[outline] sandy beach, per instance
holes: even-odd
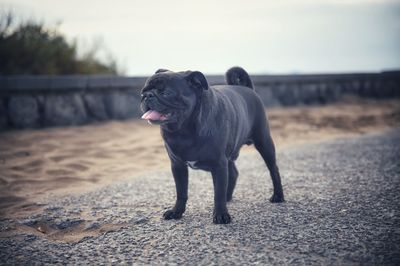
[[[1,217],[16,217],[39,211],[41,207],[38,203],[44,197],[58,197],[74,193],[80,193],[121,180],[129,179],[149,171],[168,170],[169,163],[159,131],[159,127],[149,125],[144,121],[116,121],[79,127],[57,128],[4,132],[0,134],[0,209]],[[340,137],[350,137],[375,132],[381,132],[400,126],[400,100],[383,100],[379,101],[349,98],[338,103],[325,106],[307,107],[273,108],[267,110],[272,133],[277,149],[309,142],[317,142]],[[254,147],[244,147],[241,152],[254,152]]]

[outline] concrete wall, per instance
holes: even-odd
[[[140,99],[140,90],[145,82],[145,78],[97,76],[3,76],[0,79],[0,130],[58,126],[79,125],[103,120],[138,118],[141,114],[139,107]],[[322,104],[338,100],[343,94],[354,94],[366,97],[381,98],[400,97],[400,71],[392,72],[360,74],[306,75],[258,76],[252,76],[257,91],[266,106],[284,106]],[[209,84],[224,84],[222,76],[208,76]]]

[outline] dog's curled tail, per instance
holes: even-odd
[[[249,75],[248,74],[243,68],[239,67],[232,67],[226,72],[225,77],[226,83],[229,85],[238,85],[248,87],[254,90],[254,87]]]

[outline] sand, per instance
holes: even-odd
[[[0,217],[24,217],[28,214],[40,211],[41,207],[38,203],[45,197],[56,197],[76,193],[82,193],[118,181],[133,178],[147,171],[169,170],[169,161],[163,145],[158,126],[152,126],[143,121],[134,120],[121,122],[115,121],[78,127],[58,128],[4,132],[0,134]],[[384,100],[378,101],[350,98],[332,105],[313,107],[270,108],[267,112],[270,122],[272,134],[278,150],[285,147],[311,142],[317,142],[340,137],[352,137],[367,133],[380,132],[400,126],[400,100]],[[254,147],[244,147],[241,152],[254,152]]]

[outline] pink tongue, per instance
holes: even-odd
[[[143,119],[150,120],[163,120],[164,117],[158,112],[154,110],[150,110],[148,111],[144,114],[143,115],[141,118]]]

